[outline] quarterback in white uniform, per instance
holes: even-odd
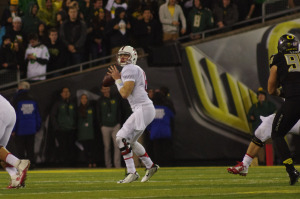
[[[242,162],[238,162],[238,164],[233,167],[226,168],[228,172],[234,174],[238,174],[242,176],[246,176],[248,172],[248,169],[253,159],[257,154],[259,150],[264,144],[267,140],[271,138],[272,126],[275,115],[276,114],[272,114],[272,115],[265,117],[261,116],[262,123],[259,126],[255,131],[254,134],[255,135],[249,145],[246,153],[244,157]],[[289,133],[299,135],[300,133],[300,121],[298,121],[292,128]]]
[[[133,112],[116,135],[116,141],[118,144],[124,159],[127,169],[127,176],[122,180],[118,181],[118,183],[129,183],[138,179],[139,175],[136,171],[133,159],[133,152],[139,157],[146,167],[147,171],[141,182],[146,182],[156,173],[159,167],[158,165],[154,164],[146,152],[144,147],[137,141],[144,131],[147,126],[151,123],[155,116],[155,109],[153,103],[149,98],[146,91],[147,87],[147,82],[145,72],[140,67],[136,65],[137,57],[137,52],[132,46],[124,46],[119,49],[117,60],[122,67],[121,74],[115,66],[111,66],[108,73],[115,81],[115,83],[121,95],[124,99],[128,99],[130,105]]]
[[[30,165],[30,161],[28,160],[21,160],[16,157],[9,152],[8,152],[6,148],[5,148],[8,142],[14,126],[16,121],[16,114],[14,109],[11,105],[4,97],[0,95],[0,161],[1,165],[9,174],[11,178],[11,181],[7,188],[10,189],[24,187],[27,173],[27,171]]]

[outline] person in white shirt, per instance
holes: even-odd
[[[47,76],[40,76],[39,75],[45,74],[47,69],[47,65],[49,61],[50,56],[47,47],[39,42],[39,39],[37,33],[33,33],[29,35],[29,45],[25,53],[25,58],[28,63],[27,66],[27,78],[31,78],[31,80],[45,80]]]
[[[116,135],[116,141],[118,144],[126,164],[127,170],[127,176],[122,180],[118,181],[118,183],[129,183],[138,179],[139,175],[136,171],[133,158],[133,152],[139,157],[146,167],[147,171],[141,182],[146,182],[156,173],[159,167],[158,165],[153,163],[151,159],[146,152],[144,147],[137,141],[144,131],[147,125],[151,123],[155,116],[155,109],[153,103],[149,98],[146,91],[147,87],[147,81],[145,73],[136,63],[137,59],[137,52],[132,46],[124,46],[119,49],[117,63],[123,67],[121,73],[120,73],[115,65],[110,67],[108,74],[112,76],[118,89],[120,94],[123,98],[128,100],[133,112]]]
[[[12,154],[6,149],[6,146],[9,140],[14,126],[16,121],[16,114],[14,109],[11,105],[4,97],[0,95],[0,163],[3,168],[9,173],[11,179],[10,183],[7,188],[8,189],[13,189],[23,187],[25,186],[25,182],[27,174],[27,171],[30,165],[30,161],[28,160],[21,160],[16,157]]]

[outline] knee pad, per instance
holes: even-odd
[[[251,141],[255,144],[260,147],[263,147],[264,146],[264,142],[263,142],[255,136],[253,136]]]
[[[124,155],[129,154],[132,150],[132,149],[129,143],[126,139],[121,137],[117,137],[116,140],[116,141],[118,144],[120,148],[121,154]]]

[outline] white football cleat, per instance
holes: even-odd
[[[135,173],[127,173],[126,177],[122,180],[121,180],[116,183],[130,183],[137,180],[140,176],[139,175],[136,171]]]
[[[9,186],[8,184],[7,189],[17,189],[21,187],[25,187],[25,183],[23,183],[25,182],[21,183],[21,179],[19,174],[17,174],[12,176],[11,175],[11,180]]]
[[[141,182],[145,182],[149,180],[157,171],[160,167],[156,164],[155,164],[149,169],[145,169],[147,170],[145,175],[142,179]]]
[[[18,173],[19,171],[20,180],[20,184],[24,184],[25,181],[27,176],[27,172],[30,166],[30,161],[28,160],[20,160],[20,162],[18,166],[17,167]]]

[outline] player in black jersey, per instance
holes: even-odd
[[[284,94],[285,100],[281,107],[276,114],[273,122],[272,131],[272,137],[274,145],[278,148],[279,154],[282,159],[290,178],[290,185],[293,185],[297,182],[300,175],[298,171],[294,167],[293,161],[291,157],[290,151],[284,137],[297,122],[300,118],[300,64],[299,41],[294,35],[290,34],[285,34],[280,37],[278,44],[278,53],[270,58],[273,58],[270,68],[270,75],[268,81],[268,90],[269,94],[275,95],[279,96]],[[281,85],[282,90],[278,89]]]

